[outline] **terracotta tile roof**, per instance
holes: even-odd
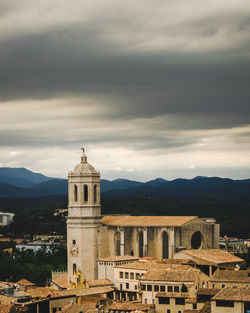
[[[215,295],[222,289],[210,288],[200,288],[199,290],[198,288],[197,295]]]
[[[247,275],[250,275],[250,270],[223,270],[217,269],[213,275],[211,279],[211,281],[217,281],[226,282],[224,281],[231,282],[241,282],[250,283],[250,276]]]
[[[98,259],[98,261],[109,262],[124,261],[139,260],[139,257],[138,257],[127,255],[123,256],[115,256],[103,258]]]
[[[206,302],[202,308],[200,309],[199,313],[211,313],[211,302]]]
[[[17,284],[20,284],[26,286],[35,286],[35,284],[25,279],[22,279],[18,281]]]
[[[184,250],[175,254],[175,258],[178,258],[179,253],[180,254],[185,254],[185,255],[193,257],[212,264],[236,263],[238,263],[244,262],[244,260],[239,258],[228,252],[218,249],[203,249],[199,250],[197,249],[195,250]]]
[[[212,300],[223,300],[242,301],[250,301],[250,286],[241,286],[236,288],[230,287],[226,287],[222,289],[219,293],[212,298]]]
[[[0,304],[0,312],[3,313],[11,313],[11,312],[14,307],[12,304]]]
[[[115,215],[113,215],[108,216],[104,216],[102,220],[103,225],[114,226],[167,226],[181,226],[190,221],[198,217],[194,216],[128,216],[120,215],[122,216]]]
[[[189,297],[188,293],[172,292],[158,292],[157,294],[156,292],[156,297],[161,297],[176,298],[187,298]]]
[[[50,297],[48,296],[53,297],[60,296],[61,295],[59,291],[53,290],[51,288],[45,287],[33,287],[35,288],[30,288],[23,294],[28,295],[34,297],[45,298]]]
[[[74,303],[72,304],[70,303],[63,308],[61,312],[64,313],[75,313],[84,312],[95,313],[96,309],[96,305],[90,305],[78,304]]]
[[[4,296],[5,295],[0,295],[0,303],[2,304],[6,304],[4,305],[8,304],[11,304],[11,301],[15,298]]]
[[[99,279],[95,280],[88,280],[87,282],[89,285],[89,287],[106,286],[109,286],[114,284],[113,282],[108,279]]]
[[[165,269],[171,267],[171,264],[161,263],[154,261],[150,262],[141,260],[141,261],[125,264],[117,266],[114,268],[132,269],[144,270],[148,270],[154,268],[160,269],[161,268]],[[179,264],[175,264],[174,267],[175,268],[180,268],[186,265]],[[187,264],[185,268],[190,267]]]
[[[200,272],[200,270],[198,269],[188,267],[183,265],[182,268],[174,268],[170,267],[166,269],[151,269],[146,273],[142,275],[141,280],[145,280],[150,281],[152,280],[157,281],[161,281],[182,282],[192,282],[196,279]]]
[[[153,306],[149,304],[136,303],[132,302],[116,302],[118,303],[114,303],[110,306],[107,308],[110,310],[117,311],[115,310],[130,311],[147,311]]]
[[[157,263],[174,264],[193,265],[196,263],[194,262],[190,259],[166,259],[164,260],[157,260]]]
[[[52,282],[58,286],[59,288],[66,289],[69,287],[67,274],[64,274],[60,275],[58,277],[54,278]]]
[[[78,289],[64,290],[60,291],[60,293],[59,293],[61,296],[68,295],[84,296],[91,295],[95,295],[102,294],[114,291],[114,289],[109,286],[103,286],[99,287],[95,287]]]
[[[10,254],[14,253],[13,252],[13,248],[7,248],[2,251],[4,252],[8,252]]]

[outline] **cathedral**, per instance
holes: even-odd
[[[159,259],[164,259],[173,258],[175,253],[186,249],[204,249],[219,248],[219,226],[213,218],[200,218],[196,216],[148,216],[108,215],[104,216],[101,214],[100,191],[100,172],[95,170],[93,166],[87,162],[87,155],[83,152],[80,164],[76,165],[73,171],[68,173],[68,206],[67,229],[68,273],[68,278],[69,282],[73,280],[74,274],[78,271],[82,272],[87,280],[98,279],[97,261],[102,258],[116,256],[129,255],[139,257],[153,257]]]

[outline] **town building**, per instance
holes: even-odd
[[[195,249],[191,250],[184,250],[175,254],[173,259],[189,259],[195,263],[197,267],[198,267],[208,275],[212,278],[212,275],[218,268],[223,269],[231,269],[240,268],[240,266],[245,264],[244,260],[226,251],[218,249]]]
[[[128,256],[124,255],[126,256],[116,256],[98,259],[98,279],[108,279],[112,281],[114,280],[114,267],[128,264],[138,261],[140,259],[137,257],[132,256]]]
[[[162,269],[154,268],[150,269],[147,273],[143,274],[140,279],[140,289],[142,293],[142,303],[150,303],[154,304],[156,299],[156,294],[159,298],[159,294],[165,294],[169,297],[176,298],[180,299],[180,294],[186,296],[181,298],[189,298],[194,296],[198,288],[204,288],[208,286],[209,277],[200,270],[189,266],[183,265],[177,266],[170,266],[167,268],[160,268]],[[178,299],[176,302],[180,302]]]
[[[223,270],[217,269],[214,273],[209,282],[210,287],[217,288],[223,288],[229,286],[233,287],[246,286],[250,286],[250,270],[236,270],[238,269],[230,270]]]
[[[100,172],[87,162],[87,155],[83,153],[80,164],[76,165],[73,172],[69,172],[68,179],[69,199],[67,223],[68,276],[69,283],[73,278],[76,271],[81,271],[88,281],[89,280],[98,278],[98,260],[109,257],[129,255],[137,257],[143,257],[147,256],[159,259],[165,259],[172,258],[175,253],[184,249],[210,249],[219,247],[219,226],[213,218],[206,219],[195,216],[132,216],[120,215],[101,216],[100,189]]]
[[[6,213],[0,212],[0,226],[8,226],[12,221],[15,215],[14,213]]]
[[[226,287],[222,289],[222,290],[211,299],[211,313],[249,313],[250,311],[250,286],[243,286],[241,287]]]

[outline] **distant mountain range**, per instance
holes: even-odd
[[[250,179],[240,180],[234,180],[226,178],[212,177],[203,177],[199,176],[192,179],[177,179],[170,181],[160,178],[146,182],[145,183],[126,179],[106,180],[101,180],[101,191],[103,197],[136,197],[134,196],[166,197],[174,199],[213,200],[250,200]],[[18,197],[27,198],[56,195],[67,195],[67,180],[65,179],[47,177],[39,173],[35,173],[24,168],[0,168],[0,198],[16,198]]]

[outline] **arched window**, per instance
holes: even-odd
[[[143,237],[143,232],[139,232],[139,257],[143,257],[143,244],[144,246]]]
[[[121,252],[120,249],[120,234],[118,231],[115,235],[115,250],[116,250],[115,252],[117,256],[119,256]]]
[[[78,194],[77,185],[74,185],[74,201],[77,201],[78,199]]]
[[[73,274],[77,273],[76,272],[76,265],[77,264],[73,263]]]
[[[133,248],[130,253],[131,256],[134,256],[134,253]]]
[[[88,202],[88,186],[86,185],[84,185],[84,202]]]
[[[163,259],[167,259],[169,256],[169,246],[168,248],[169,244],[168,235],[166,231],[163,231],[162,236],[162,257]]]
[[[94,185],[94,203],[98,202],[97,201],[97,185]]]
[[[198,231],[194,233],[191,238],[191,249],[198,249],[202,247],[203,241],[203,237],[201,233],[201,232]]]

